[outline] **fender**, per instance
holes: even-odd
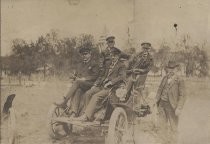
[[[3,109],[3,113],[8,114],[9,110],[12,106],[12,103],[16,95],[14,94],[10,94],[12,95],[7,96],[6,102],[4,104]]]

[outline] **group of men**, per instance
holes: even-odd
[[[142,51],[136,54],[130,58],[126,57],[128,62],[128,66],[125,65],[125,54],[119,49],[115,47],[115,36],[106,37],[107,47],[105,50],[101,52],[99,60],[95,61],[92,56],[91,48],[85,47],[80,49],[79,51],[84,61],[78,64],[78,69],[76,73],[76,80],[73,84],[69,91],[62,101],[55,103],[58,106],[65,107],[70,98],[72,107],[70,117],[76,120],[81,121],[90,121],[94,120],[94,115],[103,105],[104,100],[106,99],[109,94],[110,89],[114,86],[118,85],[124,81],[127,85],[128,95],[132,87],[139,89],[138,88],[144,85],[147,75],[153,65],[153,59],[150,53],[151,44],[147,42],[141,43]],[[183,107],[185,99],[184,88],[184,83],[182,79],[176,74],[177,69],[179,65],[173,61],[169,61],[168,65],[166,66],[167,72],[166,76],[162,80],[157,93],[157,106],[159,113],[159,117],[160,121],[159,124],[161,128],[166,130],[167,124],[169,122],[172,131],[177,131],[178,117]],[[82,115],[79,115],[79,108],[81,104],[82,98],[84,101],[83,106],[83,110]]]
[[[67,102],[71,98],[72,103],[71,117],[73,118],[77,117],[77,120],[86,121],[91,121],[95,112],[102,107],[102,104],[108,95],[110,90],[114,86],[118,85],[127,79],[127,73],[134,77],[137,75],[143,76],[140,81],[143,83],[145,82],[147,74],[153,64],[153,60],[149,52],[150,48],[151,48],[151,44],[146,42],[141,44],[143,51],[136,55],[132,59],[129,63],[129,68],[127,68],[124,61],[128,56],[119,49],[115,47],[115,36],[111,36],[106,38],[107,44],[107,48],[102,52],[98,61],[93,60],[91,49],[87,47],[82,47],[79,51],[83,59],[83,62],[79,63],[76,77],[78,77],[72,86],[67,94],[61,102],[57,102],[56,105],[61,106],[66,106]],[[82,98],[84,100],[83,111],[82,115],[78,117],[79,110],[79,106]],[[129,81],[128,87],[133,86],[133,81]]]

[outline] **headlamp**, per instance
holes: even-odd
[[[124,86],[122,86],[117,89],[116,90],[116,96],[121,100],[119,101],[124,101],[126,97],[127,91],[126,87]]]

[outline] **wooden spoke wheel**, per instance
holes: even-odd
[[[48,128],[50,137],[56,139],[60,139],[67,136],[67,135],[71,133],[72,129],[72,125],[65,123],[55,121],[54,118],[60,117],[64,117],[65,115],[65,108],[58,107],[54,105],[50,108],[48,115],[49,116],[48,121]]]
[[[107,142],[105,143],[110,144],[124,144],[126,143],[126,139],[127,135],[126,137],[128,130],[128,124],[127,115],[124,109],[120,107],[116,108],[115,108],[111,116],[111,118],[109,124],[108,133]]]

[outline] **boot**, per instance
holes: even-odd
[[[76,117],[76,113],[74,112],[72,112],[69,118],[71,119],[75,119]]]
[[[73,119],[76,121],[86,122],[89,121],[89,120],[86,114],[84,114],[76,118]]]

